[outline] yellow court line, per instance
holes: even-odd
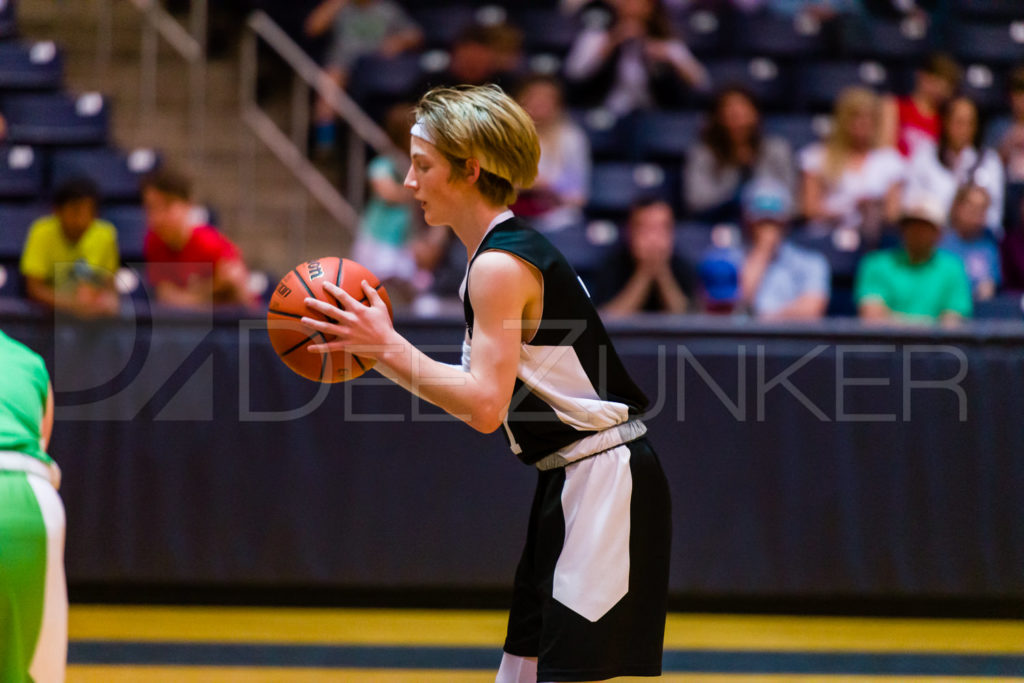
[[[175,683],[494,683],[494,671],[467,671],[417,670],[262,668],[236,667],[131,667],[76,665],[68,667],[67,683]],[[659,679],[643,678],[618,678],[614,680],[623,683],[642,683],[655,680],[673,683],[892,683],[1023,683],[1024,678],[943,677],[900,677],[862,676],[710,674],[696,673],[692,674],[667,674]]]
[[[386,645],[416,645],[500,647],[504,639],[506,613],[493,611],[324,609],[316,608],[243,608],[106,606],[72,605],[68,627],[72,640],[164,641],[246,643]],[[687,614],[669,614],[666,633],[666,648],[795,651],[913,652],[1024,654],[1024,622],[971,620],[896,619]]]

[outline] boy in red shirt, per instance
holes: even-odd
[[[251,304],[254,300],[247,287],[248,273],[238,248],[215,228],[195,218],[195,208],[191,201],[191,187],[188,179],[170,170],[158,170],[142,180],[142,196],[149,230],[144,241],[144,253],[147,264],[147,274],[159,303],[180,308],[199,308],[212,304]]]
[[[916,147],[922,143],[937,143],[941,127],[940,110],[956,91],[961,80],[961,70],[954,60],[943,54],[933,54],[927,58],[916,72],[914,90],[904,97],[888,96],[883,103],[881,130],[881,141],[884,146],[895,146],[904,157],[910,157]]]

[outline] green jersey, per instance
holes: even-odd
[[[0,371],[4,375],[0,385],[0,451],[15,451],[38,459],[47,464],[53,460],[43,451],[40,441],[41,429],[49,388],[49,376],[43,360],[39,355],[0,331]]]

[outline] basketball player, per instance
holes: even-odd
[[[538,171],[539,143],[531,118],[495,85],[430,90],[417,105],[411,144],[412,165],[404,181],[422,205],[428,225],[449,225],[468,250],[469,264],[462,290],[467,327],[461,368],[429,359],[394,330],[384,304],[375,290],[364,281],[365,305],[335,286],[329,289],[341,307],[307,298],[307,305],[338,323],[302,319],[306,325],[324,333],[329,341],[311,348],[320,352],[347,349],[376,358],[379,372],[483,432],[504,431],[513,453],[539,473],[525,549],[515,576],[514,595],[497,683],[601,680],[618,676],[660,675],[666,606],[670,526],[668,486],[657,458],[644,437],[646,426],[637,418],[648,402],[626,373],[581,282],[561,254],[541,235],[507,210],[519,187],[529,187]]]
[[[53,421],[53,404],[47,369],[39,356],[0,331],[0,363],[4,376],[0,386],[0,681],[7,683],[56,683],[64,681],[67,647],[67,624],[68,606],[63,564],[65,521],[63,504],[57,492],[60,476],[59,469],[46,452]]]

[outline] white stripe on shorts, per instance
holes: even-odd
[[[66,522],[64,506],[58,493],[48,481],[39,476],[29,475],[27,479],[33,490],[41,511],[47,533],[47,559],[43,613],[39,637],[28,673],[36,683],[62,683],[65,678],[68,632],[68,602],[64,566],[64,551]]]
[[[565,466],[565,481],[561,497],[565,526],[565,540],[555,568],[552,596],[561,603],[592,622],[596,622],[627,594],[629,583],[630,558],[629,550],[632,483],[629,447],[623,445]]]

